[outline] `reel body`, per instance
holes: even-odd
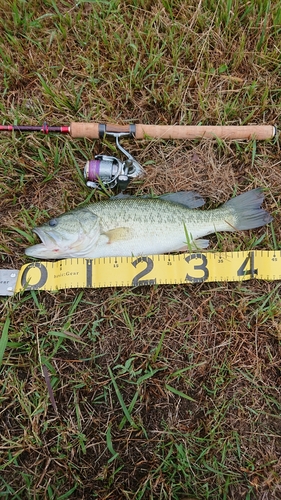
[[[116,145],[121,152],[126,156],[126,160],[122,161],[114,156],[102,155],[96,155],[94,159],[87,162],[84,169],[84,178],[85,176],[87,186],[94,188],[100,188],[102,184],[106,187],[112,188],[117,187],[120,191],[125,190],[131,180],[144,175],[144,170],[134,157],[120,144],[119,139],[121,137],[132,135],[125,133],[107,133],[107,135],[114,137],[116,141]]]

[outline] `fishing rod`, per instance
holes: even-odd
[[[41,126],[15,125],[0,125],[0,132],[40,132],[46,135],[50,133],[67,134],[74,138],[101,139],[105,137],[115,138],[117,148],[125,155],[126,160],[122,161],[115,157],[106,155],[96,155],[94,159],[87,162],[84,169],[84,176],[89,187],[97,188],[102,184],[111,188],[117,187],[123,191],[132,179],[144,175],[144,170],[134,157],[120,144],[119,139],[129,137],[139,140],[148,138],[159,139],[181,139],[190,140],[203,138],[212,139],[218,138],[224,140],[262,140],[273,139],[277,133],[276,127],[272,125],[215,126],[211,125],[157,125],[135,124],[122,125],[87,122],[73,122],[69,125],[57,126],[50,126],[45,123]]]

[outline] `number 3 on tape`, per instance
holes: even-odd
[[[198,254],[192,254],[186,257],[185,260],[187,263],[191,262],[195,259],[201,261],[201,262],[197,264],[195,262],[193,268],[195,270],[203,271],[201,272],[203,273],[201,277],[195,277],[191,276],[188,272],[186,275],[185,280],[190,282],[193,283],[198,283],[206,281],[209,277],[209,271],[207,267],[208,261],[207,257],[205,254],[201,254],[197,253]]]

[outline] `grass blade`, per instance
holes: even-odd
[[[58,411],[56,403],[54,396],[49,375],[47,368],[45,365],[42,365],[42,368],[44,376],[48,390],[51,402],[55,412],[58,413]]]
[[[8,333],[10,322],[10,318],[9,315],[6,319],[3,329],[2,334],[0,341],[0,367],[2,364],[3,358],[6,348],[8,341]]]
[[[165,384],[166,389],[173,393],[174,394],[186,399],[193,402],[196,402],[196,400],[195,400],[186,394],[181,391],[178,390],[167,384]]]
[[[112,457],[108,460],[108,464],[115,460],[119,455],[119,453],[114,451],[111,435],[111,424],[110,424],[107,429],[106,434],[106,439],[107,447],[110,452],[112,455]]]
[[[86,345],[86,343],[81,340],[79,336],[69,331],[61,331],[63,332],[57,331],[50,331],[49,330],[48,335],[53,336],[55,336],[67,339]]]
[[[109,366],[108,369],[110,376],[112,382],[118,399],[124,414],[128,421],[134,429],[139,429],[139,426],[136,425],[129,412],[126,406],[121,393],[119,389],[113,374]]]

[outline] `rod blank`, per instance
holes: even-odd
[[[230,140],[248,140],[252,139],[261,140],[271,139],[275,137],[277,130],[273,125],[256,125],[234,126],[224,126],[202,125],[197,126],[173,125],[157,125],[135,124],[128,125],[108,124],[89,122],[73,122],[68,126],[49,126],[45,123],[41,126],[13,125],[0,125],[0,131],[36,132],[40,132],[45,134],[54,133],[70,134],[72,138],[83,138],[98,139],[103,137],[107,134],[122,134],[129,135],[138,139],[152,138],[165,139],[185,139],[189,140],[201,138],[216,138]]]

